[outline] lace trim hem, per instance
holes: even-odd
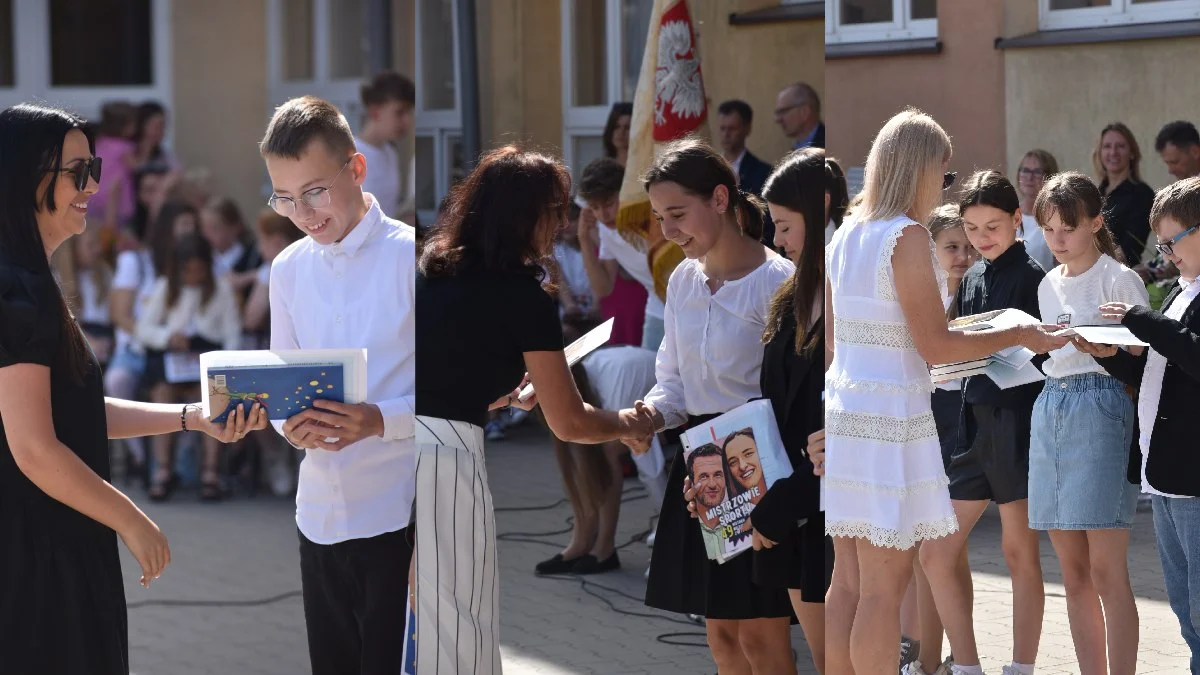
[[[921,380],[902,383],[854,379],[846,375],[827,376],[826,383],[828,388],[836,390],[864,391],[903,394],[918,394],[927,393],[932,394],[935,389],[931,381]]]
[[[835,318],[834,327],[835,344],[838,343],[873,346],[897,350],[915,351],[916,347],[906,324],[899,323],[852,319]]]
[[[918,482],[903,486],[893,486],[856,480],[837,479],[827,476],[828,488],[873,494],[887,495],[902,498],[908,498],[922,494],[946,489],[949,484],[948,478],[944,476]]]
[[[865,439],[900,444],[921,440],[938,438],[935,420],[932,412],[926,412],[910,417],[896,417],[830,409],[826,410],[826,426],[828,435]]]
[[[892,548],[903,551],[914,548],[918,542],[945,537],[958,531],[959,527],[957,519],[954,514],[942,519],[914,524],[911,530],[903,531],[881,527],[865,521],[827,521],[826,534],[833,537],[860,539],[866,539],[874,546],[882,548]]]

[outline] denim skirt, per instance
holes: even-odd
[[[1079,530],[1131,528],[1140,487],[1127,481],[1127,470],[1134,425],[1134,405],[1123,384],[1107,374],[1088,373],[1062,378],[1048,378],[1033,410],[1029,463],[1029,527],[1039,530]]]

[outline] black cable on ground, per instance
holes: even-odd
[[[538,578],[578,583],[582,591],[604,603],[610,611],[620,615],[641,618],[655,619],[686,626],[704,625],[689,619],[679,619],[666,615],[632,611],[619,608],[607,597],[593,589],[599,589],[638,603],[644,603],[644,598],[634,596],[621,590],[600,584],[578,575],[546,575]],[[560,549],[565,545],[538,538],[566,534],[572,531],[574,516],[570,515],[565,520],[567,527],[562,530],[538,533],[515,532],[497,533],[497,541],[528,543]],[[676,632],[657,635],[656,641],[666,645],[708,648],[706,632]],[[650,517],[647,529],[634,534],[628,541],[615,547],[615,550],[621,550],[637,543],[642,543],[653,530],[654,517]],[[496,512],[513,511],[540,511],[551,510],[565,503],[567,499],[562,499],[552,504],[517,508],[495,509]],[[638,486],[622,492],[622,504],[645,499],[649,496]],[[698,638],[699,641],[687,641],[680,638]]]
[[[126,608],[133,609],[141,607],[154,606],[177,607],[251,607],[269,605],[283,600],[302,596],[302,592],[297,589],[266,598],[247,600],[211,601],[201,600],[181,600],[175,599],[147,600],[128,603]]]

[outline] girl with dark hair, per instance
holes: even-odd
[[[90,204],[97,214],[99,220],[105,227],[114,228],[126,226],[133,219],[135,207],[135,189],[133,173],[136,163],[135,155],[136,145],[133,139],[137,129],[137,109],[127,102],[118,101],[105,104],[101,110],[101,118],[96,139],[96,155],[104,160],[107,170],[105,184]]]
[[[973,631],[970,579],[957,574],[969,534],[991,501],[999,505],[1003,530],[1005,559],[1013,580],[1013,662],[1004,672],[1025,675],[1032,671],[1040,638],[1045,598],[1036,531],[1031,529],[1028,511],[1030,422],[1034,404],[1043,386],[1040,381],[1003,390],[985,375],[965,379],[957,445],[948,464],[949,492],[960,529],[944,538],[924,542],[919,554],[944,626],[957,669],[978,668],[979,659]],[[1018,235],[1022,220],[1019,197],[1013,185],[999,171],[978,171],[966,180],[957,202],[968,240],[984,259],[969,269],[959,285],[954,308],[959,317],[1008,308],[1019,309],[1032,316],[1039,317],[1038,287],[1046,273],[1028,254]],[[1040,367],[1046,357],[1036,357],[1033,362]]]
[[[162,146],[166,133],[166,108],[161,104],[153,100],[144,102],[136,108],[137,124],[134,139],[137,145],[135,155],[137,169],[141,172],[148,171],[156,171],[166,173],[174,173],[180,168],[177,159]]]
[[[775,481],[751,514],[754,543],[754,581],[763,586],[788,589],[793,609],[804,632],[818,672],[825,672],[824,603],[833,564],[832,540],[825,535],[825,515],[819,508],[819,482],[806,449],[810,436],[825,428],[821,396],[824,385],[824,229],[816,226],[826,221],[827,196],[838,191],[828,182],[829,164],[823,149],[808,148],[790,154],[778,165],[765,184],[763,194],[776,226],[774,245],[795,264],[795,273],[779,287],[771,301],[763,337],[765,345],[760,382],[763,396],[771,400],[786,450],[793,467],[792,476]]]
[[[1131,267],[1140,265],[1151,233],[1149,217],[1155,194],[1153,189],[1142,180],[1140,172],[1141,150],[1130,129],[1122,122],[1113,122],[1103,128],[1093,153],[1093,164],[1100,191],[1104,196],[1105,220],[1123,254],[1117,261]]]
[[[602,141],[605,152],[604,156],[614,159],[624,167],[627,163],[630,139],[630,133],[632,114],[632,102],[619,102],[612,105],[602,136]]]
[[[110,483],[108,439],[169,433],[183,426],[227,441],[266,424],[265,414],[257,408],[232,417],[228,425],[218,427],[204,420],[199,405],[146,404],[103,397],[100,370],[52,275],[48,259],[59,246],[85,229],[88,199],[97,192],[102,163],[94,157],[94,142],[81,119],[55,108],[24,103],[0,114],[0,257],[0,538],[7,543],[0,554],[0,631],[5,637],[4,667],[8,672],[126,674],[129,670],[127,620],[116,533],[126,545],[142,569],[141,583],[147,587],[171,561],[167,540],[151,520]]]
[[[772,297],[794,275],[795,264],[760,243],[765,215],[759,198],[738,191],[736,174],[718,152],[699,140],[687,140],[670,143],[642,180],[665,238],[679,245],[688,258],[671,273],[664,315],[665,334],[656,365],[656,384],[635,409],[650,411],[657,431],[693,427],[762,395],[763,335],[767,329]],[[787,634],[792,613],[785,588],[758,585],[753,579],[752,556],[741,555],[720,565],[708,559],[699,528],[690,520],[683,454],[677,452],[669,471],[652,557],[646,603],[658,609],[707,617],[707,639],[714,659],[722,672],[795,673]],[[645,452],[651,442],[648,435],[628,442],[635,452]],[[811,309],[816,289],[811,287],[802,304]]]
[[[146,349],[147,361],[144,383],[150,387],[151,401],[167,402],[181,395],[198,393],[196,386],[183,387],[168,380],[165,361],[168,354],[183,354],[240,348],[241,322],[236,296],[226,281],[215,278],[213,270],[213,252],[207,241],[196,233],[179,238],[148,297],[137,324],[136,338]],[[172,472],[172,436],[160,435],[153,439],[155,469],[147,494],[154,501],[167,500],[179,482]],[[218,471],[220,444],[206,437],[202,464],[201,499],[211,502],[222,497]]]
[[[240,304],[244,304],[258,275],[258,269],[263,261],[254,237],[247,225],[235,201],[227,197],[214,197],[199,212],[200,231],[212,248],[216,276],[227,280],[238,298]]]
[[[544,267],[552,254],[555,236],[566,218],[571,183],[564,165],[542,154],[507,146],[485,154],[469,176],[453,188],[437,225],[428,236],[419,262],[416,283],[417,328],[416,419],[417,460],[415,510],[417,541],[413,562],[419,662],[422,673],[456,673],[467,667],[479,674],[500,672],[495,524],[483,456],[483,428],[490,410],[513,406],[527,410],[540,403],[548,426],[562,441],[597,444],[620,438],[645,437],[654,433],[648,414],[630,409],[619,412],[596,409],[582,400],[563,353],[564,341],[556,303],[544,286]],[[535,398],[522,402],[518,397],[523,375],[538,384]],[[457,561],[476,560],[471,574],[456,574]]]
[[[1053,351],[1043,368],[1048,378],[1033,410],[1029,466],[1029,524],[1033,530],[1047,530],[1061,564],[1072,635],[1081,672],[1133,673],[1137,666],[1138,614],[1129,580],[1127,552],[1140,485],[1128,477],[1137,475],[1136,454],[1130,452],[1134,437],[1134,403],[1124,384],[1106,371],[1091,355],[1073,347]],[[1050,177],[1038,196],[1034,211],[1048,242],[1061,264],[1048,273],[1037,289],[1043,322],[1075,326],[1104,324],[1099,308],[1110,303],[1149,307],[1148,292],[1137,273],[1117,261],[1118,247],[1105,223],[1102,194],[1090,179],[1074,171]],[[1138,357],[1143,349],[1130,346],[1129,353]]]

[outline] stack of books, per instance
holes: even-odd
[[[976,360],[935,365],[931,369],[931,380],[936,384],[978,375],[988,376],[1001,390],[1045,380],[1045,376],[1032,362],[1035,355],[1031,350],[1021,346],[1015,346]],[[1003,329],[1023,325],[1037,325],[1041,323],[1038,319],[1018,309],[1004,309],[958,318],[949,323],[950,330],[964,332],[994,329]]]

